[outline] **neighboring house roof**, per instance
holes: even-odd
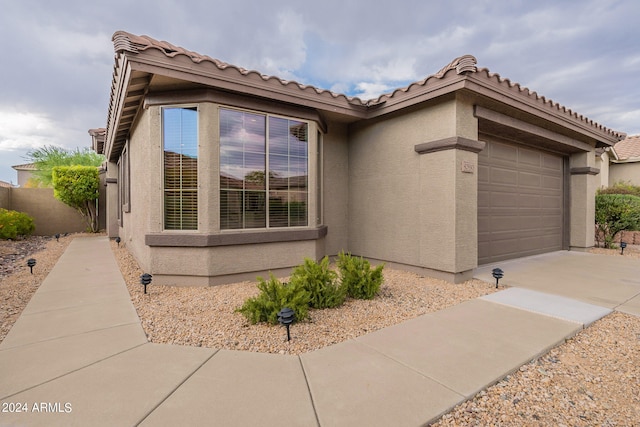
[[[9,188],[15,187],[12,184],[4,181],[0,181],[0,187]]]
[[[278,101],[314,112],[322,112],[315,119],[322,125],[324,116],[348,122],[380,116],[453,92],[467,90],[479,95],[489,107],[497,100],[500,104],[517,108],[554,124],[557,128],[578,134],[599,146],[611,146],[627,135],[607,128],[563,106],[484,68],[478,69],[476,58],[470,55],[459,56],[435,74],[408,86],[370,100],[365,100],[266,75],[229,64],[147,36],[138,36],[119,30],[112,36],[116,54],[107,126],[103,150],[111,162],[116,160],[125,143],[138,111],[153,97],[149,90],[152,85],[159,91],[213,88],[220,91],[218,99],[226,92],[245,94],[271,102]],[[154,102],[161,103],[165,98],[157,94]]]
[[[13,169],[19,171],[33,171],[37,170],[35,163],[30,163],[26,164],[16,165],[12,166]]]
[[[90,129],[88,131],[92,138],[92,149],[98,153],[102,153],[104,148],[104,143],[106,132],[106,128],[98,128],[94,129]]]
[[[640,162],[640,135],[635,135],[633,136],[629,136],[625,139],[615,144],[611,151],[613,152],[613,162]]]

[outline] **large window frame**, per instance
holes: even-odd
[[[312,135],[313,127],[310,121],[266,112],[220,106],[218,110],[219,130],[219,173],[220,231],[263,230],[282,230],[309,227],[317,218],[311,218],[310,202],[312,195],[310,184]]]
[[[199,193],[198,189],[199,135],[199,113],[197,105],[179,105],[161,107],[162,135],[163,173],[162,177],[163,187],[163,230],[168,231],[193,231],[198,230],[198,221]]]

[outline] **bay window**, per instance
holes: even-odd
[[[220,109],[219,117],[220,131],[220,229],[245,229],[308,226],[308,149],[309,141],[308,134],[309,126],[307,122],[265,114],[229,109]]]

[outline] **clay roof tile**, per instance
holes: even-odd
[[[631,159],[636,158],[640,159],[640,135],[636,135],[632,136],[629,136],[625,139],[619,142],[614,145],[614,149],[619,160],[627,160]]]
[[[199,54],[174,45],[165,41],[159,41],[147,36],[138,36],[122,31],[117,31],[113,36],[115,53],[128,52],[136,53],[150,49],[157,49],[167,56],[172,58],[181,55],[187,56],[196,64],[207,62],[212,64],[221,70],[234,69],[240,74],[249,78],[259,78],[267,82],[275,82],[280,84],[284,87],[290,87],[302,91],[311,92],[316,96],[345,99],[349,103],[355,106],[370,107],[385,103],[389,99],[403,96],[414,90],[419,90],[437,80],[444,79],[447,74],[454,71],[458,74],[471,74],[487,80],[512,91],[516,91],[522,95],[553,109],[557,110],[618,139],[624,138],[626,134],[609,129],[573,111],[522,86],[484,68],[477,69],[476,58],[471,55],[465,55],[458,57],[434,74],[405,87],[369,100],[363,100],[359,98],[335,93],[331,91],[300,83],[262,74],[257,71],[245,69],[208,56]],[[114,82],[117,76],[114,71]]]

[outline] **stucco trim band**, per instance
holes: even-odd
[[[145,235],[145,244],[154,247],[206,247],[227,246],[266,243],[311,240],[316,240],[325,237],[328,231],[328,226],[322,226],[311,229],[306,229],[267,231],[259,231],[213,234],[148,234]]]
[[[575,168],[571,168],[570,170],[570,174],[573,175],[597,175],[601,172],[599,168],[591,167],[577,167]]]
[[[478,153],[484,149],[486,144],[482,141],[478,141],[466,138],[457,136],[419,144],[418,144],[413,147],[418,154],[425,154],[440,151],[455,149],[477,153]]]

